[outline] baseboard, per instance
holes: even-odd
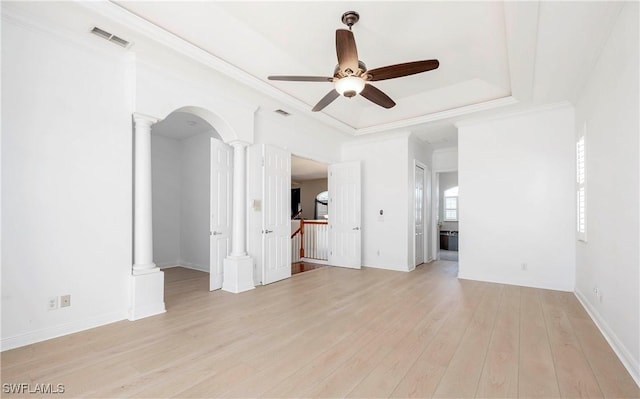
[[[301,258],[300,262],[310,263],[315,264],[329,265],[329,262],[325,260],[321,260],[309,258]]]
[[[408,267],[403,268],[399,267],[376,265],[366,264],[361,265],[364,267],[380,269],[393,271],[408,272],[410,271]]]
[[[161,269],[165,269],[170,268],[177,267],[179,266],[178,262],[159,262],[161,263],[156,263],[156,266]]]
[[[182,260],[179,264],[180,267],[182,267],[190,269],[204,272],[208,273],[210,272],[209,267],[208,265],[202,265],[194,263],[183,261]]]
[[[0,339],[0,351],[4,351],[28,345],[47,340],[75,333],[127,319],[125,312],[115,312],[99,316],[89,318],[84,320],[76,321],[42,329],[11,337]]]
[[[161,270],[173,268],[177,267],[181,267],[198,271],[200,271],[208,273],[210,272],[208,267],[206,266],[196,264],[187,262],[182,262],[178,263],[168,263],[161,266],[158,266]]]
[[[638,386],[640,387],[640,364],[639,360],[634,359],[631,353],[626,348],[606,322],[600,315],[598,311],[590,305],[585,296],[580,291],[576,289],[575,294],[576,297],[602,334]]]
[[[481,276],[476,276],[471,274],[465,273],[461,273],[459,270],[458,274],[458,278],[461,279],[479,281],[493,283],[526,287],[544,289],[560,291],[567,292],[572,292],[574,291],[573,287],[556,286],[550,285],[532,283],[517,281],[509,281],[505,279],[496,279],[488,278]]]

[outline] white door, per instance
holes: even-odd
[[[219,140],[211,138],[210,167],[210,176],[210,290],[222,289],[223,277],[223,262],[229,253],[232,221],[232,184],[233,152],[231,148]]]
[[[285,150],[265,145],[263,149],[263,161],[262,238],[262,266],[263,284],[267,284],[291,277],[291,233],[290,229],[291,189],[291,154]]]
[[[415,264],[416,266],[424,263],[424,222],[425,218],[424,203],[424,192],[425,170],[421,166],[417,165],[415,167]]]
[[[338,164],[330,165],[328,169],[329,202],[328,206],[329,238],[330,250],[328,260],[330,265],[361,269],[361,175],[359,161]]]

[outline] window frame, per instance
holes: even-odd
[[[459,204],[459,198],[456,194],[456,196],[449,195],[449,196],[445,195],[444,198],[444,205],[443,210],[444,208],[443,217],[443,221],[448,222],[457,222],[458,220]],[[448,199],[456,200],[455,201],[455,207],[451,208],[447,206]],[[448,218],[447,215],[447,211],[451,211],[451,210],[455,211],[455,218]]]
[[[576,237],[578,241],[587,242],[587,177],[586,128],[586,122],[583,127],[583,131],[581,135],[577,137],[576,142]]]

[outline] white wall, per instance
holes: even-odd
[[[181,141],[174,139],[152,134],[151,139],[152,185],[153,239],[153,259],[158,267],[174,266],[180,264],[181,201],[181,192],[182,146]]]
[[[328,190],[328,179],[324,178],[325,179],[316,179],[299,182],[298,188],[300,188],[301,202],[301,206],[303,211],[302,215],[304,219],[314,219],[315,207],[315,200],[318,194]]]
[[[576,111],[576,132],[580,135],[586,122],[587,178],[587,242],[577,242],[576,293],[595,320],[640,386],[640,326],[639,181],[639,136],[640,126],[638,112],[640,108],[638,91],[639,81],[638,2],[625,3],[617,22],[584,89],[577,102]],[[592,290],[597,287],[602,296],[601,303]]]
[[[343,147],[343,161],[360,161],[362,173],[362,260],[363,266],[406,271],[413,267],[413,261],[409,262],[408,220],[409,204],[408,191],[408,140],[406,135],[394,138],[378,140],[359,140]],[[378,214],[381,209],[385,213],[382,217]]]
[[[350,141],[352,137],[344,133],[339,132],[316,121],[301,115],[281,116],[269,110],[260,109],[256,114],[254,144],[267,144],[286,149],[297,156],[328,164],[340,161],[341,147],[343,143]]]
[[[2,350],[123,319],[126,315],[132,259],[131,245],[132,205],[132,112],[128,100],[125,52],[105,42],[104,46],[79,40],[67,40],[34,26],[25,27],[3,14],[2,27],[2,56],[5,61],[2,65],[2,307]],[[48,298],[71,293],[71,307],[48,311]]]
[[[180,246],[181,250],[180,257],[180,264],[192,268],[209,272],[210,210],[210,145],[211,135],[204,133],[182,140],[181,153],[182,162],[181,173],[181,201]]]
[[[459,225],[462,233],[459,239],[459,277],[463,278],[569,291],[574,289],[575,275],[574,113],[570,106],[564,105],[459,126]],[[527,266],[526,272],[520,267],[524,262]]]
[[[181,140],[152,135],[152,165],[154,262],[160,267],[182,266],[209,272],[210,164],[210,133],[204,133]]]
[[[449,171],[453,171],[458,170],[458,147],[450,147],[448,148],[437,149],[433,151],[432,158],[433,172]]]

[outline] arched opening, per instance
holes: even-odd
[[[151,131],[152,207],[153,231],[153,259],[157,266],[165,272],[165,300],[170,307],[185,298],[188,293],[176,294],[182,292],[177,288],[189,280],[199,280],[194,286],[199,290],[222,288],[223,259],[228,255],[231,225],[231,198],[232,148],[224,142],[223,131],[229,140],[230,127],[212,113],[193,107],[185,107],[172,112],[163,120],[153,125]],[[227,210],[225,219],[228,225],[225,233],[212,239],[213,208],[218,211],[220,207]],[[226,158],[227,171],[214,171],[215,161],[221,156]],[[222,248],[211,249],[213,244]],[[215,278],[216,284],[210,284]]]

